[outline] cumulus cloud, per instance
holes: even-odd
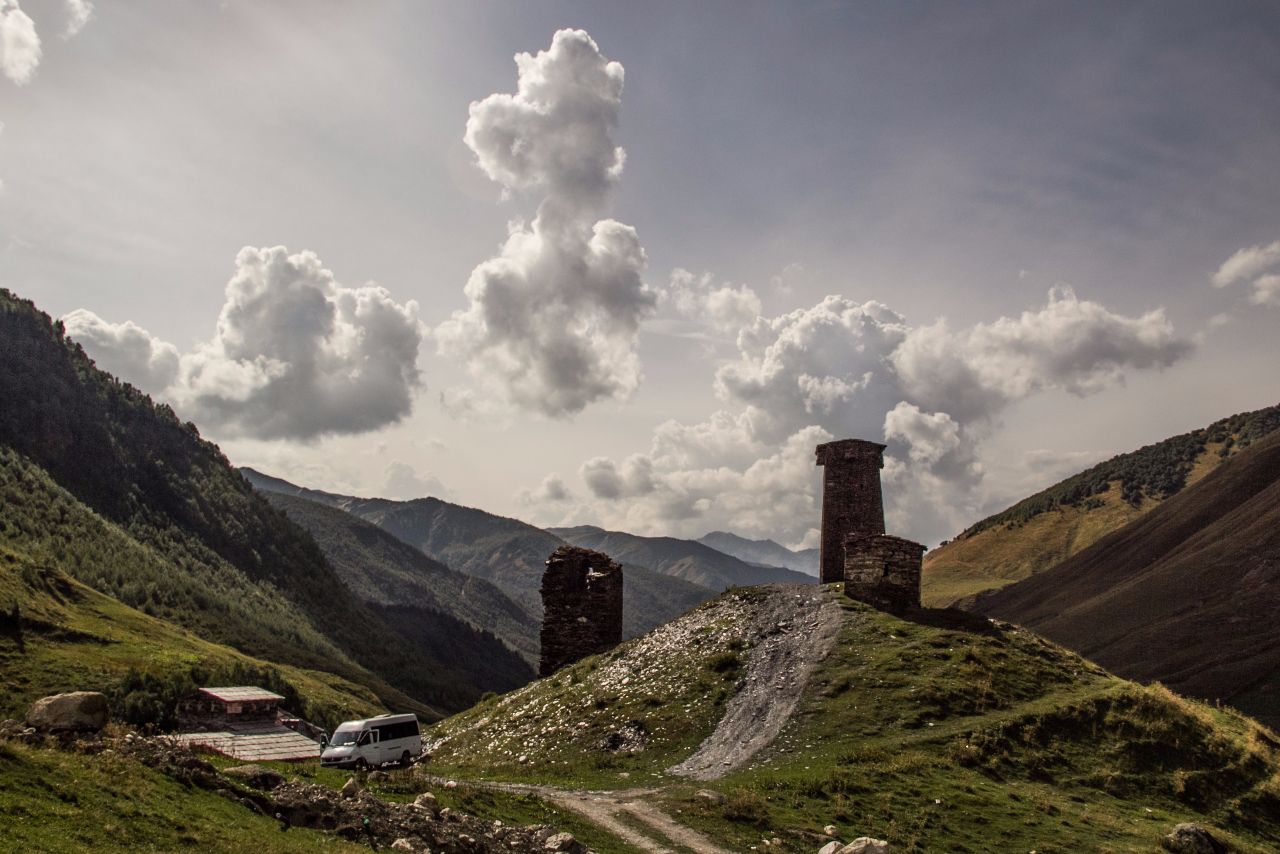
[[[523,505],[532,506],[541,506],[559,504],[572,500],[574,496],[571,491],[560,476],[555,474],[550,474],[545,477],[537,488],[532,490],[524,489],[517,492],[517,501]]]
[[[1280,240],[1268,245],[1257,245],[1239,249],[1229,257],[1211,277],[1211,281],[1214,287],[1223,288],[1255,277],[1273,267],[1280,266]]]
[[[722,333],[734,333],[757,318],[762,312],[761,300],[751,288],[745,285],[734,287],[728,284],[717,284],[709,272],[699,276],[678,267],[672,273],[668,287],[662,294],[662,299],[680,316],[699,321]]]
[[[179,377],[180,357],[176,347],[151,335],[144,329],[130,321],[118,324],[109,323],[90,311],[78,309],[62,318],[67,334],[83,346],[100,368],[142,389],[158,394],[164,392]]]
[[[382,493],[386,498],[409,500],[431,496],[439,497],[447,495],[447,491],[439,479],[431,475],[421,475],[410,465],[397,461],[387,465]]]
[[[475,267],[464,289],[470,305],[433,330],[440,352],[466,361],[474,376],[519,407],[557,417],[572,415],[599,399],[627,399],[638,387],[642,378],[636,343],[640,321],[655,309],[656,295],[642,282],[646,255],[632,226],[601,217],[626,160],[616,140],[623,82],[623,66],[604,57],[591,37],[582,30],[560,30],[547,51],[517,54],[517,93],[495,94],[472,104],[464,138],[482,170],[507,191],[539,191],[543,196],[532,223],[513,222],[499,255]]]
[[[24,85],[33,78],[42,56],[41,43],[33,21],[21,8],[17,0],[0,0],[0,71],[14,83]]]
[[[830,296],[810,308],[752,322],[737,336],[738,358],[720,367],[714,386],[723,406],[701,422],[668,421],[657,427],[647,453],[629,456],[621,465],[603,456],[586,461],[578,472],[595,500],[567,515],[633,531],[695,536],[717,527],[798,544],[813,541],[821,478],[813,460],[813,445],[838,437],[883,438],[888,447],[884,472],[889,527],[931,543],[967,524],[983,504],[984,472],[976,454],[995,417],[1013,402],[1051,388],[1087,395],[1123,378],[1128,371],[1164,368],[1191,350],[1159,310],[1136,316],[1120,315],[1059,287],[1039,309],[954,331],[944,322],[916,328],[886,305]]]
[[[65,38],[71,38],[78,34],[90,20],[94,11],[94,4],[89,0],[66,0],[65,5],[68,20],[64,32]]]
[[[1251,300],[1254,304],[1280,307],[1280,274],[1269,274],[1260,277],[1254,281]]]
[[[329,434],[358,433],[385,427],[408,415],[421,378],[415,364],[422,335],[415,302],[396,303],[385,289],[372,285],[353,288],[342,286],[311,251],[291,254],[285,247],[245,248],[239,252],[213,338],[179,358],[175,377],[175,349],[131,323],[111,325],[84,310],[67,316],[68,329],[95,359],[150,391],[166,393],[182,414],[221,437],[245,436],[262,439],[310,439]]]

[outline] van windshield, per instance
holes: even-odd
[[[336,731],[329,742],[330,746],[342,746],[355,744],[359,733],[358,731]]]

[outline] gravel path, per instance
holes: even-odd
[[[714,780],[746,763],[759,751],[771,744],[790,717],[813,670],[832,648],[841,628],[841,606],[827,598],[822,587],[805,585],[767,586],[769,597],[757,610],[749,633],[758,640],[748,654],[744,686],[730,701],[723,718],[712,733],[692,756],[667,771],[699,780]]]

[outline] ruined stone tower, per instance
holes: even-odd
[[[925,546],[899,537],[881,534],[853,534],[846,539],[844,561],[845,595],[886,611],[900,613],[920,606],[921,570]]]
[[[885,528],[879,471],[883,466],[884,445],[856,439],[845,439],[818,445],[816,449],[817,465],[824,467],[820,552],[820,579],[822,583],[842,581],[845,576],[845,541],[852,534],[885,534]]]
[[[623,590],[623,568],[602,553],[571,546],[561,546],[546,561],[541,588],[544,611],[541,638],[540,676],[546,676],[584,657],[606,651],[620,643],[622,634]]]

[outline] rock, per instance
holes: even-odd
[[[830,841],[820,849],[819,848],[818,854],[836,854],[843,846],[841,842],[837,841]]]
[[[727,796],[714,790],[702,789],[695,792],[695,798],[702,800],[715,805],[723,805],[727,800]]]
[[[1193,823],[1182,823],[1175,826],[1172,831],[1162,839],[1162,847],[1175,854],[1225,854],[1228,850],[1224,844],[1219,841],[1201,826]]]
[[[458,784],[455,780],[449,780],[444,784],[444,788],[452,790],[457,788]]]
[[[340,789],[340,793],[342,797],[350,799],[356,797],[360,792],[361,787],[355,777],[351,777]]]
[[[416,807],[434,812],[438,809],[438,802],[435,796],[429,792],[425,792],[416,797],[413,804]]]
[[[368,782],[373,783],[381,783],[387,781],[390,777],[389,773],[379,770],[374,770],[369,773],[367,777]]]
[[[837,854],[892,854],[888,841],[880,840],[869,837],[860,837],[838,850]]]
[[[549,852],[572,852],[572,854],[577,854],[586,850],[584,846],[580,843],[569,833],[562,832],[555,834],[547,839],[543,846],[543,850]]]
[[[224,769],[223,774],[241,780],[252,787],[265,791],[273,790],[284,782],[284,776],[273,770],[256,764],[247,764]]]
[[[26,716],[28,726],[46,732],[83,731],[97,732],[105,726],[108,720],[109,708],[106,696],[98,692],[72,692],[42,698],[31,706]]]
[[[831,837],[836,836],[838,830],[836,826],[832,825],[828,825],[823,828],[823,832],[826,836]]]
[[[408,851],[412,852],[414,849],[412,843],[406,838],[398,838],[391,843],[390,848],[391,850],[404,851]]]

